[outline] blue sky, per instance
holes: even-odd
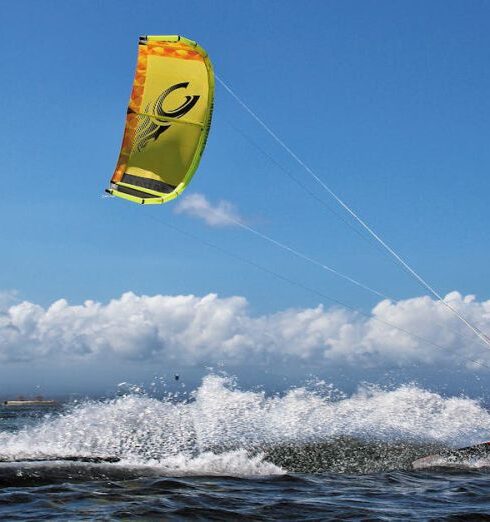
[[[19,298],[45,307],[62,298],[75,305],[88,299],[105,302],[131,290],[134,294],[244,296],[253,314],[270,314],[293,307],[317,307],[320,297],[274,278],[157,223],[154,218],[169,223],[366,312],[379,300],[235,228],[212,228],[188,215],[175,213],[175,204],[145,209],[123,201],[101,198],[117,159],[134,69],[139,34],[182,34],[200,42],[210,54],[217,73],[345,200],[443,294],[453,290],[490,299],[488,212],[490,137],[489,3],[476,1],[282,2],[102,2],[20,1],[2,5],[2,85],[0,131],[3,147],[0,163],[3,175],[0,211],[0,290],[16,290]],[[394,297],[405,299],[424,294],[418,285],[385,256],[304,193],[245,138],[245,134],[324,199],[337,213],[342,213],[218,85],[213,125],[204,159],[188,192],[204,194],[210,202],[230,201],[252,226]]]

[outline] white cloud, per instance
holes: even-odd
[[[224,200],[220,200],[216,206],[212,205],[203,194],[196,193],[182,197],[179,201],[175,208],[176,212],[193,216],[203,220],[207,225],[217,227],[236,226],[236,221],[243,222],[243,220],[237,212],[232,204]]]
[[[374,307],[369,318],[341,308],[326,309],[321,305],[314,308],[290,309],[256,317],[250,313],[246,299],[242,297],[221,298],[214,294],[203,296],[139,296],[129,292],[105,304],[88,300],[82,305],[70,305],[62,298],[47,308],[26,301],[11,305],[0,314],[0,362],[47,360],[71,360],[109,358],[174,362],[180,364],[213,364],[221,361],[232,365],[303,361],[321,366],[352,365],[359,368],[401,366],[412,363],[460,366],[462,361],[470,368],[474,359],[490,367],[490,350],[481,344],[462,323],[441,304],[428,297],[418,297],[394,303],[384,300]],[[490,332],[490,301],[479,302],[472,296],[463,297],[456,291],[446,297],[455,308],[484,331]],[[391,327],[386,322],[397,326],[443,347],[439,348]]]

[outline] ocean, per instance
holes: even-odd
[[[69,400],[55,408],[25,407],[0,407],[0,520],[408,520],[490,520],[490,457],[474,456],[456,464],[443,458],[436,466],[413,470],[412,461],[425,455],[486,440],[490,437],[490,414],[480,402],[464,397],[446,397],[410,384],[386,391],[369,385],[348,397],[319,381],[272,396],[258,390],[242,391],[230,378],[209,374],[197,389],[188,393],[163,393],[157,398],[135,388],[123,388],[114,398]]]

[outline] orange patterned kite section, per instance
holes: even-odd
[[[138,47],[138,54],[135,77],[129,103],[128,113],[127,113],[125,129],[120,153],[115,171],[112,177],[112,181],[117,182],[121,180],[127,166],[127,162],[131,153],[138,124],[138,114],[141,108],[146,77],[148,54],[146,45],[140,44]]]
[[[162,56],[187,60],[196,60],[203,61],[203,55],[191,46],[183,42],[167,42],[149,41],[147,44],[147,51],[148,55]]]

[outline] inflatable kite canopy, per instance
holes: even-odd
[[[174,199],[186,188],[198,166],[205,145],[211,122],[214,93],[214,77],[211,63],[205,51],[195,42],[181,36],[140,36],[136,73],[129,103],[123,140],[117,165],[107,193],[141,204],[162,204]]]

